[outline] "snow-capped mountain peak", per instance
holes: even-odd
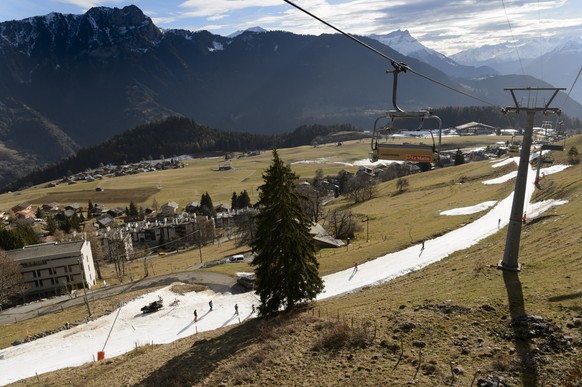
[[[571,42],[581,42],[580,38],[562,37],[541,37],[511,42],[505,42],[493,45],[486,45],[481,47],[465,50],[451,56],[451,58],[459,63],[467,65],[505,63],[520,60],[532,60],[548,53],[556,49],[561,49],[566,46]]]
[[[245,32],[264,33],[268,31],[262,28],[263,27],[255,26],[255,27],[251,27],[245,30],[239,30],[227,36],[229,38],[234,38],[240,35]]]
[[[492,68],[476,68],[468,66],[462,66],[453,60],[438,52],[425,46],[413,37],[408,30],[397,30],[386,35],[370,35],[369,37],[378,41],[383,44],[404,55],[417,59],[434,67],[450,75],[458,77],[466,77],[470,78],[486,76],[496,73]]]
[[[415,52],[428,50],[429,51],[435,51],[429,49],[424,46],[413,37],[410,34],[408,30],[397,30],[387,34],[383,35],[379,35],[375,34],[368,36],[371,38],[377,40],[382,43],[407,56]]]

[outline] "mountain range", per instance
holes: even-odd
[[[466,50],[453,55],[449,58],[460,64],[468,66],[483,65],[493,68],[500,74],[527,74],[546,81],[556,87],[567,88],[570,96],[578,102],[582,102],[582,85],[574,83],[582,69],[582,37],[578,36],[568,37],[543,37],[527,40],[522,40],[494,45],[486,45],[482,47]]]
[[[389,61],[337,34],[314,36],[255,28],[225,37],[205,31],[161,30],[135,5],[122,8],[95,7],[81,15],[52,13],[48,15],[0,23],[0,186],[34,169],[67,157],[81,148],[96,144],[135,126],[170,116],[185,116],[218,130],[270,134],[288,132],[301,125],[347,123],[369,129],[376,116],[392,108],[392,75],[385,75],[392,68]],[[498,70],[481,66],[475,68],[455,62],[433,51],[422,57],[418,52],[406,54],[381,42],[382,38],[360,37],[365,43],[422,74],[401,73],[398,82],[398,106],[407,109],[448,106],[496,105],[512,105],[512,100],[503,87],[550,87],[547,83],[528,75],[501,75]],[[580,118],[582,106],[573,100],[563,106],[567,114]],[[459,90],[474,97],[470,98],[451,89]],[[445,127],[460,124],[445,121]],[[566,101],[563,94],[558,101]]]

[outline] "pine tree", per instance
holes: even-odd
[[[237,192],[233,192],[231,199],[231,209],[234,210],[238,209],[238,197],[236,193]]]
[[[460,149],[458,149],[455,154],[454,161],[454,165],[461,165],[465,163],[464,155]]]
[[[47,219],[47,231],[50,235],[54,235],[53,234],[58,228],[57,222],[55,220],[53,216],[48,215],[46,219]]]
[[[131,201],[129,205],[128,211],[128,215],[131,216],[136,216],[138,215],[138,211],[137,207],[133,201]]]
[[[313,240],[309,232],[310,224],[301,207],[301,197],[295,189],[295,181],[298,177],[280,159],[276,150],[273,150],[273,163],[263,174],[264,183],[259,189],[259,213],[257,217],[257,232],[251,246],[256,253],[252,263],[255,268],[255,286],[261,302],[259,309],[260,315],[272,315],[282,309],[291,310],[298,304],[315,298],[323,289],[323,283],[318,273],[318,267]]]
[[[216,214],[214,208],[212,200],[208,192],[206,192],[202,195],[201,199],[200,204],[202,214],[206,216],[213,216]]]
[[[250,206],[250,198],[246,190],[243,190],[238,197],[237,202],[237,208],[242,209],[246,208]]]
[[[87,217],[92,219],[93,215],[92,213],[94,206],[91,200],[88,201],[87,212]]]

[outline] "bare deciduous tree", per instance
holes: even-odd
[[[124,253],[123,255],[123,250],[122,241],[113,239],[108,240],[109,254],[110,259],[114,264],[115,269],[117,278],[120,283],[122,282],[125,275],[125,262],[126,258]]]
[[[314,222],[318,222],[323,215],[323,200],[324,196],[320,190],[309,184],[302,184],[297,187],[297,191],[305,198],[301,201],[301,205],[304,212],[310,221]]]
[[[5,304],[15,297],[20,296],[25,292],[27,288],[24,282],[24,280],[21,274],[20,267],[16,262],[12,261],[4,251],[0,251],[0,303]]]
[[[258,210],[249,208],[249,209],[239,212],[235,218],[235,222],[237,229],[235,233],[237,247],[246,246],[250,244],[252,240],[254,240],[257,230],[256,220],[255,218],[258,213]]]
[[[363,174],[356,176],[352,177],[348,182],[347,187],[348,197],[356,203],[364,202],[370,199],[375,195],[377,188],[376,184],[376,180],[370,176]]]
[[[339,239],[353,238],[356,233],[357,232],[361,231],[362,227],[355,219],[355,218],[351,211],[343,210],[339,210],[335,209],[328,212],[323,225],[330,234],[334,236],[334,238]]]
[[[399,191],[399,193],[402,193],[405,189],[405,188],[409,186],[408,180],[403,178],[399,178],[396,183],[397,188]]]

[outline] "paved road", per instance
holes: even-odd
[[[201,284],[206,286],[215,292],[222,293],[229,292],[234,294],[246,291],[245,289],[236,283],[236,279],[227,275],[214,272],[198,270],[179,272],[161,276],[143,279],[130,283],[106,287],[93,290],[87,292],[87,296],[90,302],[95,300],[112,296],[135,290],[169,285],[175,282],[180,282],[192,284]],[[8,309],[0,312],[0,324],[6,324],[26,320],[38,316],[60,311],[65,308],[85,303],[82,290],[77,293],[77,298],[71,298],[67,296],[56,297]]]

